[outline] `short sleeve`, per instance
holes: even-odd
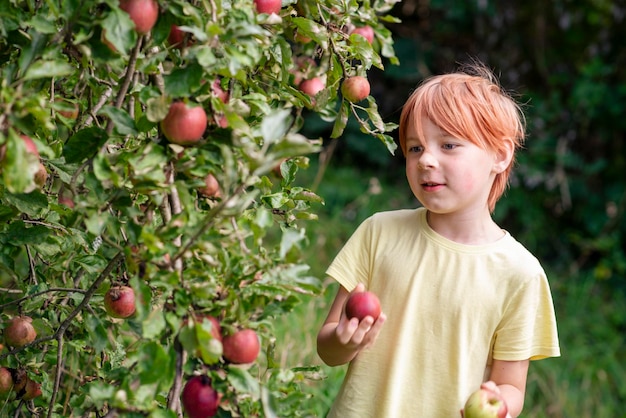
[[[550,288],[544,273],[527,281],[515,292],[506,306],[503,317],[496,331],[493,349],[493,358],[498,360],[515,361],[528,359],[537,360],[549,357],[556,357],[560,356],[555,313]]]
[[[368,289],[371,268],[370,263],[371,257],[370,253],[371,245],[371,227],[372,219],[371,217],[362,222],[342,248],[327,269],[326,274],[335,280],[347,290],[350,291],[359,283],[363,283]]]

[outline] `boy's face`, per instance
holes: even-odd
[[[466,139],[452,137],[426,117],[419,119],[423,132],[423,137],[419,139],[415,117],[409,118],[406,130],[406,173],[409,185],[416,198],[431,212],[439,214],[459,214],[477,211],[488,211],[488,198],[494,179],[500,168],[498,160],[494,154],[483,149]]]

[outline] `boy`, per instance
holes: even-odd
[[[318,354],[329,366],[350,363],[347,375],[328,417],[351,418],[377,417],[446,418],[458,416],[470,394],[483,384],[500,392],[506,401],[511,417],[519,416],[523,406],[529,360],[560,356],[552,298],[545,273],[537,259],[508,233],[500,228],[491,217],[495,204],[506,188],[516,148],[520,147],[524,137],[524,118],[519,106],[504,92],[491,72],[478,63],[463,71],[433,77],[425,81],[408,99],[401,114],[399,136],[401,148],[406,159],[406,175],[410,188],[423,207],[375,214],[361,224],[327,270],[327,274],[341,285],[318,336]],[[367,289],[378,295],[384,312],[375,321],[371,316],[360,321],[345,317],[344,304],[351,293]]]

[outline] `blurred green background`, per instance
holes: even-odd
[[[370,72],[373,94],[386,121],[397,122],[403,102],[425,76],[454,70],[458,64],[477,57],[496,71],[502,83],[523,105],[528,124],[526,147],[520,152],[510,188],[497,206],[494,218],[541,260],[552,284],[563,357],[531,363],[523,417],[626,417],[626,224],[623,220],[626,201],[626,5],[623,1],[587,0],[567,1],[413,0],[400,2],[393,12],[403,23],[388,26],[393,33],[400,66],[387,65],[384,72]],[[402,155],[391,156],[381,142],[362,134],[352,125],[338,141],[326,140],[324,152],[312,157],[311,168],[299,174],[304,185],[314,188],[326,201],[317,209],[320,219],[307,225],[309,240],[307,260],[316,276],[324,280],[324,270],[359,223],[374,212],[417,206],[405,181]],[[283,366],[321,364],[315,352],[315,337],[337,288],[331,281],[324,281],[324,294],[304,297],[301,305],[279,325],[277,348]],[[311,405],[323,417],[340,385],[346,367],[332,368],[321,365],[320,379],[307,384]],[[330,126],[318,119],[309,118],[304,129],[309,137],[329,138]]]

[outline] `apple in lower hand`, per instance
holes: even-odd
[[[260,344],[259,339],[255,331],[251,329],[242,329],[232,334],[223,337],[223,357],[233,363],[238,364],[245,364],[254,362],[258,356],[260,349]]]
[[[463,414],[464,418],[506,418],[508,411],[508,409],[503,397],[499,393],[483,387],[472,393],[467,400],[463,410]]]
[[[367,291],[362,292],[353,292],[348,299],[345,306],[345,311],[346,315],[349,319],[354,318],[358,318],[361,322],[366,316],[370,316],[376,320],[381,313],[381,306],[378,298],[374,293]]]
[[[216,416],[221,396],[211,385],[211,380],[207,375],[192,376],[186,383],[181,396],[184,409],[187,415],[191,418],[204,418]]]
[[[126,286],[114,286],[109,289],[105,295],[104,302],[105,309],[109,315],[115,318],[127,318],[131,316],[135,313],[135,294],[133,288]]]

